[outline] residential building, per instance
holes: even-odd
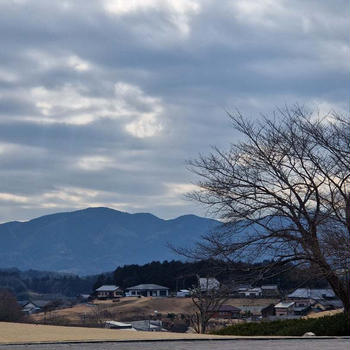
[[[317,304],[319,308],[327,310],[328,309],[342,308],[342,302],[337,298],[332,289],[316,289],[304,288],[300,288],[291,293],[287,296],[287,300],[295,302],[295,308],[308,308]]]
[[[275,315],[274,303],[273,305],[272,303],[262,308],[260,312],[261,312],[262,319],[263,318],[267,318],[267,317]]]
[[[119,286],[113,285],[102,285],[102,286],[96,289],[95,293],[97,298],[102,300],[105,299],[113,299],[118,298],[122,296],[122,291]]]
[[[238,293],[240,297],[246,297],[251,298],[261,297],[262,295],[262,290],[260,287],[252,288],[247,288],[241,287],[243,288],[239,288]]]
[[[213,316],[215,318],[232,319],[236,319],[241,317],[241,309],[237,307],[229,305],[221,305],[218,309]]]
[[[151,297],[149,296],[156,297],[165,297],[169,295],[169,288],[155,284],[142,284],[134,286],[133,286],[126,289],[126,296],[140,296]]]
[[[283,316],[294,315],[294,307],[295,303],[293,302],[286,302],[282,301],[280,302],[274,306],[276,316]]]
[[[52,301],[42,300],[35,300],[33,301],[27,300],[25,301],[18,301],[18,304],[22,307],[22,311],[23,313],[28,315],[39,312],[43,311]]]

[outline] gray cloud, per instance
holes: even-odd
[[[237,108],[250,117],[258,117],[260,112],[269,113],[278,106],[297,103],[326,112],[333,110],[345,113],[349,108],[347,87],[349,52],[348,2],[266,0],[262,1],[164,0],[125,2],[113,0],[69,1],[19,0],[5,0],[0,3],[0,35],[2,46],[0,54],[0,221],[29,218],[47,213],[96,205],[104,205],[131,212],[148,211],[166,218],[190,212],[204,214],[203,209],[184,200],[184,193],[192,189],[196,178],[185,169],[185,161],[209,150],[210,145],[227,146],[237,138],[230,128],[224,111]]]

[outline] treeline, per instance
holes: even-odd
[[[82,293],[91,293],[93,284],[96,282],[97,276],[80,277],[76,275],[66,274],[62,274],[54,272],[46,272],[33,270],[25,271],[21,271],[17,269],[0,269],[0,287],[5,288],[13,292],[17,297],[17,299],[29,299],[32,292],[39,294],[55,294],[58,296],[74,297]]]
[[[194,262],[172,261],[155,261],[142,265],[135,264],[118,267],[114,272],[82,277],[76,275],[53,272],[46,272],[33,270],[23,271],[16,269],[0,269],[0,288],[5,288],[11,291],[20,299],[29,299],[32,293],[56,295],[58,297],[74,297],[82,293],[90,294],[97,288],[104,284],[115,284],[124,289],[131,286],[146,283],[152,283],[167,286],[173,291],[191,288],[197,283],[197,275],[204,277],[215,276],[221,283],[230,282],[251,284],[257,286],[264,284],[278,284],[281,290],[289,291],[301,287],[324,287],[328,284],[324,280],[312,278],[313,274],[309,270],[301,269],[286,270],[286,266],[276,267],[271,278],[261,277],[260,272],[265,263],[257,264],[249,264],[240,262],[229,265],[215,260],[206,260]]]
[[[264,284],[278,284],[281,290],[289,291],[299,287],[325,287],[327,284],[326,280],[309,278],[313,276],[308,270],[295,268],[290,270],[285,266],[276,266],[272,273],[273,277],[262,277],[261,272],[264,266],[271,262],[265,262],[258,264],[249,264],[241,262],[228,264],[221,261],[211,260],[205,260],[196,262],[166,261],[162,262],[156,261],[143,265],[127,265],[117,268],[113,274],[103,274],[99,275],[94,286],[95,289],[104,284],[115,284],[119,286],[123,289],[134,285],[146,283],[151,283],[163,285],[168,287],[174,291],[181,289],[187,289],[193,287],[197,281],[197,275],[204,277],[214,276],[222,283],[235,281],[238,284],[252,284],[256,286]]]

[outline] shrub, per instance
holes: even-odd
[[[229,326],[214,332],[214,334],[225,335],[259,336],[269,335],[290,336],[301,336],[307,332],[312,332],[319,336],[343,336],[350,335],[350,327],[348,319],[345,314],[339,312],[339,314],[317,318],[285,320],[280,320],[269,322],[265,321],[258,323],[247,323]]]

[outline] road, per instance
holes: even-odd
[[[0,350],[213,350],[271,350],[348,350],[350,346],[350,339],[289,339],[287,340],[235,340],[213,341],[177,341],[147,342],[136,342],[126,343],[116,342],[94,343],[64,344],[49,344],[17,345],[0,345]]]

